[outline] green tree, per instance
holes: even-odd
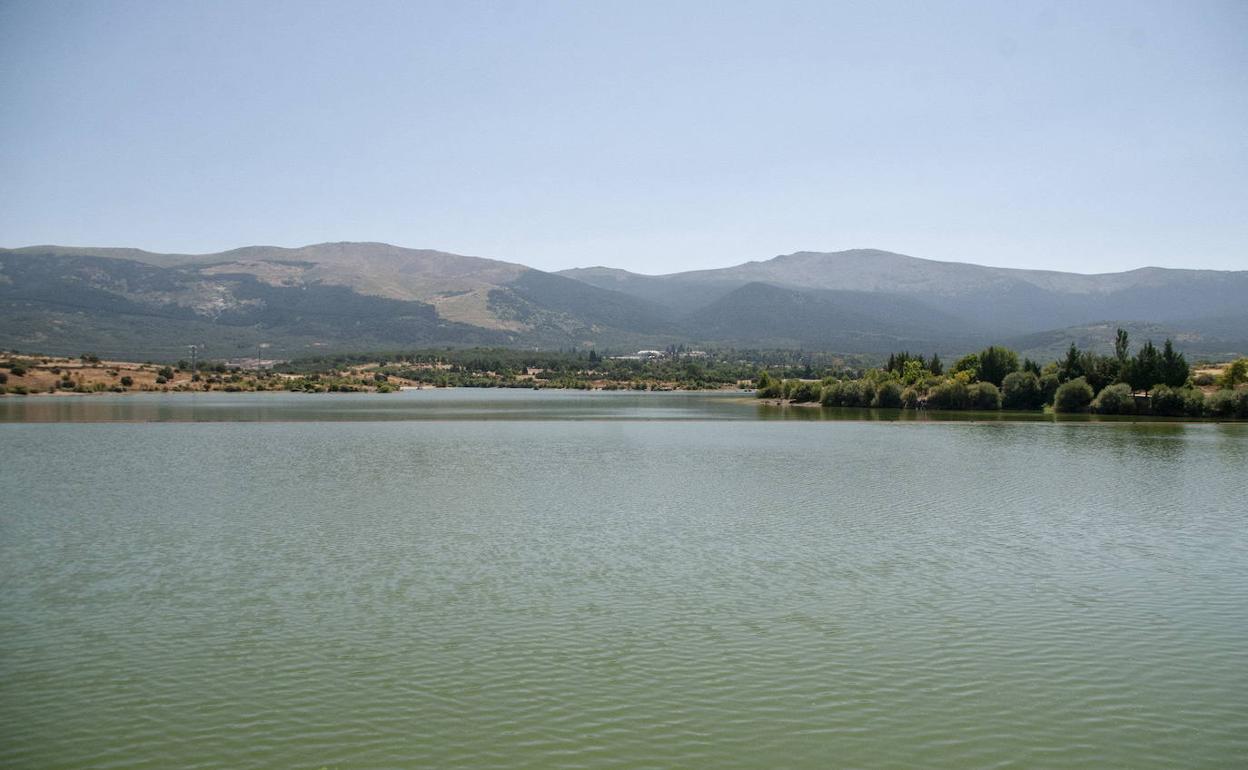
[[[1031,410],[1043,408],[1044,403],[1044,394],[1041,388],[1040,379],[1034,372],[1024,370],[1010,373],[1004,378],[1002,386],[1002,404],[1005,409],[1018,410]]]
[[[943,364],[940,359],[938,354],[934,353],[928,365],[928,370],[933,374],[939,376],[943,374]]]
[[[889,380],[884,382],[879,385],[871,402],[871,406],[875,408],[900,408],[902,405],[902,387],[894,380]]]
[[[1062,384],[1056,391],[1054,401],[1054,411],[1066,413],[1086,411],[1093,400],[1093,392],[1091,387],[1084,378],[1079,377]]]
[[[767,371],[764,370],[759,373],[757,380],[757,390],[756,394],[758,398],[780,398],[783,394],[783,382],[780,380],[771,376]]]
[[[1228,366],[1221,375],[1219,384],[1223,387],[1232,389],[1244,382],[1248,382],[1248,357],[1237,359]]]
[[[1128,333],[1124,329],[1118,328],[1116,333],[1115,348],[1115,357],[1120,363],[1125,365],[1129,357],[1129,340]]]
[[[1117,383],[1108,386],[1101,390],[1091,405],[1092,411],[1103,414],[1134,414],[1136,410],[1134,397],[1129,386],[1124,383]]]
[[[1214,417],[1233,417],[1235,408],[1235,391],[1228,389],[1223,389],[1214,392],[1205,399],[1205,410],[1207,415]]]
[[[925,369],[921,359],[911,359],[905,362],[901,376],[902,382],[908,385],[912,385],[924,379],[929,372]]]
[[[997,386],[1001,385],[1006,375],[1018,370],[1019,364],[1017,353],[1010,349],[994,345],[985,349],[978,354],[979,363],[978,374],[978,379],[985,382],[989,382]]]
[[[1057,374],[1060,382],[1064,383],[1083,376],[1084,372],[1082,366],[1080,352],[1075,343],[1072,341],[1065,357],[1059,364]]]
[[[1098,392],[1107,386],[1119,380],[1122,372],[1122,365],[1115,357],[1098,355],[1090,351],[1081,351],[1079,366],[1084,376],[1088,381],[1094,392]]]
[[[789,392],[789,398],[796,403],[814,402],[820,400],[821,392],[821,386],[819,382],[815,381],[789,381],[794,383]]]
[[[1186,383],[1190,374],[1190,369],[1183,355],[1174,350],[1171,340],[1167,338],[1164,343],[1159,363],[1159,382],[1172,388],[1180,388]]]
[[[928,407],[932,409],[945,410],[954,410],[967,409],[970,404],[970,395],[966,384],[957,380],[950,379],[940,384],[931,389],[928,398]]]
[[[984,381],[976,383],[968,388],[968,393],[971,408],[978,410],[996,410],[1001,408],[1002,404],[1001,394],[997,386],[990,382]]]
[[[1155,384],[1161,383],[1161,355],[1150,339],[1148,340],[1128,365],[1125,380],[1135,391],[1150,392]]]
[[[955,362],[953,369],[953,373],[966,372],[970,374],[973,379],[978,379],[980,370],[980,360],[978,354],[972,353],[962,357]]]
[[[1054,400],[1056,392],[1061,383],[1057,374],[1053,373],[1042,374],[1039,380],[1044,405],[1051,405]]]

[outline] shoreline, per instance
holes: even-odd
[[[755,399],[752,391],[737,389],[657,390],[554,388],[519,388],[452,386],[413,386],[400,389],[404,391],[438,391],[464,393],[475,391],[548,391],[561,394],[584,393],[654,396],[671,395],[723,394],[726,399],[745,406],[762,407],[774,416],[792,409],[797,417],[780,419],[793,422],[911,424],[1017,425],[1022,424],[1106,425],[1248,425],[1248,420],[1207,417],[1201,418],[1141,415],[1107,415],[1084,412],[1064,413],[1019,411],[919,410],[842,407],[825,407],[817,402],[790,402],[774,399]],[[238,395],[268,396],[371,395],[371,391],[309,393],[305,391],[270,390],[226,391],[218,390],[188,390],[81,393],[38,393],[34,396],[95,396],[222,397],[223,403]],[[68,420],[72,422],[202,422],[202,420],[150,420],[138,419]],[[0,418],[0,424],[58,422],[62,420],[29,420]],[[635,421],[662,421],[662,418],[650,418],[642,416]],[[58,399],[38,399],[35,403],[50,404]],[[20,398],[7,404],[33,403]],[[0,408],[7,403],[0,396]],[[400,417],[394,421],[409,421]]]

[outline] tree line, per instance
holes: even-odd
[[[1132,355],[1127,331],[1118,329],[1113,355],[1101,355],[1072,344],[1063,358],[1043,366],[1002,346],[993,345],[957,359],[948,370],[936,354],[929,358],[906,351],[891,354],[885,365],[850,377],[826,377],[821,380],[785,379],[763,370],[757,380],[756,396],[841,407],[961,410],[1006,410],[1027,411],[1050,409],[1057,413],[1141,414],[1248,419],[1248,389],[1236,387],[1248,380],[1248,357],[1237,360],[1224,371],[1220,382],[1196,381],[1185,358],[1167,338],[1160,349],[1150,339]],[[1197,385],[1221,385],[1207,397]]]

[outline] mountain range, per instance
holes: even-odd
[[[549,273],[510,262],[374,243],[327,243],[296,248],[252,246],[210,255],[158,254],[135,249],[40,246],[0,250],[0,348],[69,355],[90,351],[105,356],[158,360],[181,358],[189,344],[204,345],[212,358],[244,357],[267,342],[274,357],[289,358],[321,352],[477,345],[622,351],[678,344],[712,347],[796,348],[875,356],[899,349],[955,355],[995,341],[1042,359],[1054,358],[1073,340],[1086,347],[1108,351],[1118,325],[1138,339],[1170,337],[1192,355],[1215,358],[1248,352],[1248,272],[1150,268],[1096,275],[1002,268],[921,259],[869,248],[829,253],[801,252],[724,268],[651,276],[600,266]]]

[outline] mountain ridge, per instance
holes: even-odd
[[[515,262],[372,242],[337,241],[296,247],[248,246],[206,254],[165,254],[124,247],[33,246],[0,250],[0,347],[46,350],[50,353],[99,352],[136,354],[179,346],[174,342],[206,335],[219,347],[237,351],[272,339],[294,354],[330,349],[484,344],[535,347],[649,348],[674,343],[815,348],[844,353],[882,353],[894,347],[926,346],[944,355],[1007,339],[1030,341],[1043,350],[1114,322],[1170,331],[1195,351],[1233,352],[1248,349],[1248,271],[1145,267],[1116,273],[1082,274],[931,260],[875,249],[822,252],[804,251],[723,267],[652,276],[604,266],[546,272]]]

